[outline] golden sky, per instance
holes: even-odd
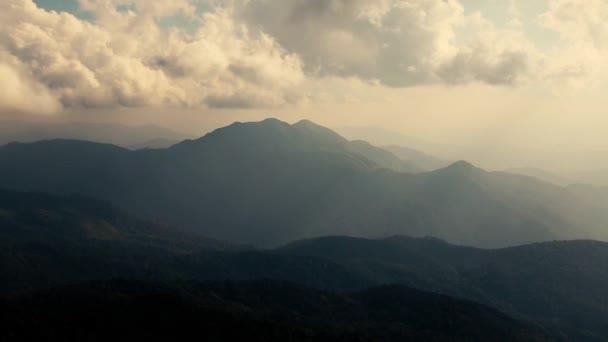
[[[291,122],[306,118],[331,127],[360,126],[381,127],[442,146],[459,146],[445,154],[449,157],[471,158],[488,167],[543,165],[565,169],[564,155],[570,165],[601,167],[595,160],[608,148],[606,104],[606,67],[608,56],[608,3],[604,0],[264,0],[183,0],[161,1],[127,0],[3,0],[0,4],[0,88],[0,117],[34,120],[110,121],[136,125],[155,123],[197,135],[233,121],[250,121],[272,116]]]

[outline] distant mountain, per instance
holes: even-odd
[[[386,128],[375,126],[362,126],[360,127],[335,127],[334,130],[339,134],[350,140],[364,140],[376,146],[388,146],[392,147],[397,146],[401,147],[405,149],[400,157],[411,156],[410,152],[415,152],[414,156],[421,154],[424,156],[423,161],[427,158],[429,153],[433,158],[450,160],[466,159],[465,157],[471,155],[466,153],[469,149],[465,146],[432,142],[415,137],[406,135]],[[399,156],[399,151],[395,152],[395,151],[388,150]],[[434,168],[424,170],[429,171]]]
[[[23,144],[10,144],[0,148],[0,186],[11,189],[66,194],[77,193],[109,201],[131,211],[175,225],[195,230],[216,239],[261,246],[273,246],[296,239],[335,234],[368,237],[381,237],[398,234],[417,236],[433,235],[455,243],[486,247],[500,247],[538,241],[579,238],[607,239],[608,233],[604,225],[608,215],[605,208],[582,200],[565,189],[522,176],[486,172],[465,162],[460,162],[432,172],[413,174],[410,165],[388,152],[365,143],[348,141],[330,130],[307,121],[292,125],[276,120],[271,119],[256,123],[237,123],[215,131],[197,140],[186,140],[167,149],[149,149],[131,151],[114,146],[78,141],[60,140]]]
[[[450,341],[557,341],[560,335],[553,335],[532,324],[516,320],[494,310],[475,303],[397,286],[385,286],[348,294],[341,294],[316,290],[289,283],[268,280],[237,283],[146,283],[134,281],[117,280],[109,282],[92,283],[53,290],[3,301],[0,307],[0,337],[3,341],[24,340],[100,341],[115,340],[135,340],[158,341],[190,339],[195,335],[209,341],[360,341],[378,342],[404,340]]]
[[[32,142],[44,140],[61,139],[84,140],[101,143],[107,143],[133,149],[150,148],[165,148],[185,139],[191,138],[191,136],[165,128],[153,125],[141,126],[128,126],[116,124],[100,123],[72,122],[59,123],[18,121],[2,121],[0,125],[0,144],[6,144],[12,142]]]
[[[594,205],[602,207],[608,207],[608,187],[604,186],[596,186],[585,184],[572,184],[567,187],[568,191],[576,195],[584,201],[585,201],[590,205]]]
[[[182,141],[179,140],[174,140],[161,138],[157,138],[134,144],[128,146],[129,149],[136,150],[149,148],[147,149],[158,149],[167,148],[172,146]]]
[[[441,168],[446,167],[453,162],[451,162],[434,157],[427,154],[410,148],[395,145],[385,146],[383,148],[403,160],[408,161],[414,165],[419,169],[425,171],[432,171]]]
[[[536,168],[512,168],[503,171],[509,173],[523,175],[536,178],[540,180],[561,186],[565,186],[576,183],[578,182],[568,178],[548,171]]]
[[[363,140],[379,146],[405,146],[415,148],[419,148],[427,143],[417,138],[409,136],[380,127],[369,126],[367,127],[337,127],[333,128],[337,133],[351,140]]]
[[[572,340],[606,341],[608,336],[608,303],[605,299],[608,294],[608,243],[589,241],[550,242],[495,250],[487,250],[456,246],[433,238],[418,239],[395,237],[379,240],[371,240],[340,237],[330,237],[297,242],[280,249],[284,254],[328,258],[356,272],[382,283],[398,283],[413,287],[467,298],[492,306],[510,314],[542,323],[549,327],[566,331]]]
[[[249,247],[239,246],[204,238],[197,234],[136,217],[102,201],[76,196],[59,197],[40,193],[24,193],[0,190],[0,296],[8,294],[92,280],[106,280],[118,277],[137,279],[193,279],[210,280],[268,278],[283,279],[321,288],[346,289],[361,289],[374,283],[370,280],[350,272],[333,262],[323,259],[293,256],[278,256],[253,250]]]
[[[608,187],[608,169],[600,169],[598,170],[594,170],[574,172],[570,177],[576,179],[578,183],[590,184],[595,186],[604,187]]]
[[[405,233],[411,236],[436,236],[458,244],[487,247],[504,247],[539,241],[584,238],[606,239],[604,206],[582,201],[574,194],[565,189],[526,177],[496,172],[486,172],[465,162],[458,162],[448,167],[431,172],[411,175],[380,171],[360,176],[342,184],[325,197],[323,216],[316,218],[317,236],[332,233],[364,237],[379,237]]]

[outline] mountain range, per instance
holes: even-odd
[[[604,223],[608,217],[604,206],[584,200],[567,189],[526,177],[497,172],[487,172],[462,161],[432,172],[420,172],[415,163],[401,159],[388,151],[359,141],[349,141],[330,130],[306,120],[292,125],[273,119],[252,123],[236,123],[208,134],[199,139],[183,141],[169,148],[132,151],[112,145],[70,140],[56,140],[22,144],[16,143],[0,147],[0,187],[24,191],[38,191],[59,194],[78,194],[106,200],[135,213],[197,232],[214,239],[259,246],[276,246],[293,240],[329,235],[342,235],[377,238],[393,235],[434,236],[454,243],[480,247],[504,247],[540,241],[581,238],[606,239],[608,235]]]
[[[382,146],[382,148],[392,153],[396,156],[404,160],[409,161],[422,171],[431,171],[445,167],[449,166],[451,162],[432,156],[420,151],[410,148],[402,146],[396,145],[390,145],[388,146]]]
[[[155,125],[137,126],[129,126],[117,124],[85,122],[55,122],[51,123],[45,122],[23,121],[0,121],[0,144],[5,144],[13,142],[31,142],[55,139],[67,139],[84,140],[102,143],[108,143],[131,149],[154,148],[166,148],[192,136]]]
[[[601,341],[608,333],[608,304],[605,300],[608,293],[608,243],[589,241],[547,242],[493,250],[459,246],[434,238],[416,238],[397,236],[375,240],[349,237],[326,237],[292,242],[276,249],[264,250],[218,242],[193,233],[135,216],[107,203],[78,196],[55,196],[46,194],[0,191],[0,225],[2,229],[0,256],[0,297],[9,298],[22,316],[14,316],[14,311],[8,311],[8,318],[23,317],[23,323],[36,319],[32,314],[43,312],[65,298],[76,306],[66,306],[64,311],[52,311],[57,319],[73,317],[74,312],[88,311],[79,306],[90,300],[118,312],[121,306],[104,294],[100,303],[94,291],[112,288],[112,279],[123,278],[136,283],[110,291],[120,298],[138,300],[140,291],[145,294],[147,288],[169,282],[172,290],[166,293],[174,298],[182,293],[171,284],[175,281],[215,282],[220,281],[247,281],[257,279],[294,282],[308,288],[342,294],[380,286],[382,290],[373,290],[379,297],[365,305],[383,306],[388,302],[402,301],[403,310],[427,310],[428,315],[447,314],[450,320],[476,312],[470,319],[476,322],[486,322],[476,327],[482,331],[489,319],[499,323],[499,328],[531,326],[514,322],[531,322],[543,330],[522,330],[546,336],[542,331],[576,340]],[[253,315],[300,310],[298,305],[284,304],[282,309],[257,307],[239,318],[248,319]],[[271,295],[279,303],[283,302],[272,283],[257,289],[257,295]],[[285,296],[300,296],[299,289],[286,286]],[[197,297],[188,293],[186,302],[197,306]],[[452,303],[443,311],[435,312],[440,302]],[[157,309],[167,303],[153,300],[148,305]],[[513,319],[501,318],[492,310],[499,310]],[[411,289],[440,294],[446,297],[431,296]],[[201,298],[215,298],[213,294],[204,290]],[[360,309],[372,317],[376,309]],[[302,313],[302,320],[319,316]],[[223,312],[233,306],[220,302]],[[353,302],[359,300],[341,296],[334,297]],[[310,294],[317,299],[319,292],[310,290]],[[237,306],[249,306],[256,303],[250,301]],[[469,300],[483,305],[474,307]],[[419,297],[418,305],[410,302]],[[399,287],[384,287],[390,283]],[[56,287],[59,292],[47,292]],[[380,318],[372,319],[377,325]]]
[[[472,300],[490,305],[516,317],[523,317],[542,323],[546,326],[564,330],[576,340],[604,340],[608,334],[608,303],[605,298],[608,287],[608,243],[593,241],[575,241],[547,242],[493,250],[456,246],[434,238],[418,239],[406,237],[394,237],[377,240],[359,239],[347,237],[328,237],[295,242],[278,250],[289,255],[310,256],[326,258],[381,283],[397,283]]]

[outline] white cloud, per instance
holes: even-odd
[[[28,75],[19,70],[19,67],[14,60],[11,62],[9,57],[0,55],[0,89],[3,89],[0,93],[0,114],[5,113],[31,112],[35,111],[41,114],[48,114],[56,112],[61,106],[45,87],[34,80],[28,77]]]
[[[95,19],[89,22],[67,13],[50,12],[37,7],[32,0],[3,0],[0,4],[0,71],[4,77],[2,85],[11,83],[20,94],[0,97],[0,111],[52,111],[62,107],[166,106],[273,107],[301,101],[311,101],[337,93],[336,84],[364,84],[368,86],[408,87],[432,84],[456,85],[479,82],[494,85],[517,85],[531,80],[584,87],[603,73],[608,55],[608,3],[602,0],[548,0],[548,11],[538,19],[542,26],[560,34],[561,45],[542,51],[526,36],[517,0],[510,0],[508,24],[499,27],[479,13],[466,14],[461,3],[456,0],[186,0],[160,1],[136,0],[79,0],[81,10],[89,12]],[[188,27],[164,27],[163,20],[176,19],[189,22]],[[204,2],[209,10],[201,14],[199,8]]]
[[[512,84],[522,79],[533,62],[534,53],[523,37],[504,31],[499,31],[488,22],[479,25],[477,20],[467,17],[461,4],[453,0],[440,1],[434,0],[289,0],[276,1],[267,0],[252,0],[245,3],[240,14],[251,26],[259,28],[275,37],[282,46],[302,57],[309,72],[321,75],[355,76],[368,80],[378,80],[385,85],[397,87],[443,82],[460,83],[478,81],[494,84]],[[463,28],[473,32],[472,37],[463,44],[455,44],[456,30]],[[496,44],[508,36],[508,41]]]
[[[248,31],[246,27],[234,22],[229,12],[219,8],[200,17],[201,26],[193,32],[175,29],[168,31],[161,30],[157,22],[159,16],[181,12],[194,16],[194,9],[188,1],[162,2],[109,0],[101,1],[80,1],[84,9],[92,11],[97,20],[91,23],[79,19],[68,13],[49,12],[39,8],[30,0],[4,0],[0,5],[0,20],[4,27],[0,34],[0,50],[18,61],[25,69],[23,73],[13,75],[26,75],[40,84],[46,94],[50,94],[66,107],[79,107],[143,106],[164,104],[195,106],[222,102],[222,106],[235,105],[246,106],[251,105],[274,106],[293,100],[294,96],[289,89],[303,78],[298,56],[288,54],[267,35]],[[134,3],[130,10],[118,10],[117,6]],[[237,96],[244,99],[240,101],[228,101]],[[245,100],[245,96],[252,96],[252,100]]]
[[[559,34],[561,41],[559,45],[552,47],[548,53],[550,57],[547,61],[544,72],[545,78],[556,85],[565,85],[576,88],[585,88],[600,82],[605,78],[608,65],[608,2],[601,0],[548,0],[548,10],[539,17],[539,24],[546,28],[554,31]]]
[[[455,54],[446,59],[437,72],[444,81],[453,84],[460,84],[478,81],[493,85],[515,85],[523,83],[534,77],[534,73],[540,66],[543,56],[527,38],[516,23],[512,21],[508,28],[498,28],[491,22],[487,20],[479,13],[475,13],[465,18],[464,24],[470,33],[463,43],[459,45]],[[514,10],[513,16],[518,15]]]

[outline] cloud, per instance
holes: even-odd
[[[544,74],[545,78],[554,83],[567,85],[576,88],[584,88],[602,81],[605,77],[608,64],[608,2],[601,0],[548,0],[548,10],[538,18],[539,24],[545,28],[556,32],[559,36],[561,41],[559,45],[553,47],[549,53],[552,58],[548,59]]]
[[[82,8],[95,14],[95,22],[83,21],[67,13],[50,12],[39,8],[30,0],[3,0],[0,4],[0,21],[4,24],[0,35],[0,51],[15,60],[24,68],[23,72],[11,74],[22,84],[28,84],[31,78],[42,89],[39,93],[48,95],[66,107],[148,106],[163,105],[197,106],[218,103],[217,98],[244,97],[248,94],[254,95],[255,99],[238,101],[239,106],[256,105],[276,106],[294,99],[290,89],[303,78],[299,58],[286,53],[272,38],[262,33],[250,32],[244,26],[234,22],[230,13],[219,7],[198,17],[200,24],[193,32],[182,29],[161,30],[158,18],[178,14],[195,17],[195,7],[188,1],[164,2],[105,0],[96,1],[86,0],[81,1]],[[222,106],[230,106],[231,101],[223,101]]]
[[[13,96],[0,95],[0,111],[55,111],[68,107],[110,107],[169,106],[234,108],[273,107],[309,101],[334,93],[336,89],[312,89],[357,81],[369,86],[408,87],[435,84],[458,85],[472,83],[513,86],[532,80],[563,84],[585,85],[602,73],[608,56],[608,4],[602,0],[548,0],[548,9],[539,19],[539,25],[560,34],[561,44],[546,50],[539,49],[526,34],[517,2],[510,1],[507,24],[500,27],[479,13],[467,13],[458,0],[184,0],[162,1],[134,0],[79,0],[81,10],[89,13],[93,19],[86,21],[64,12],[59,13],[38,8],[32,0],[2,0],[0,4],[0,69],[2,85],[12,85]]]
[[[464,20],[469,31],[469,37],[457,48],[456,53],[449,57],[439,66],[437,73],[444,81],[450,84],[463,84],[478,81],[492,85],[515,85],[523,83],[534,77],[533,73],[540,67],[543,56],[525,36],[517,22],[517,12],[513,9],[514,14],[513,27],[498,29],[494,24],[482,17],[480,13],[472,14]]]
[[[433,83],[464,83],[478,81],[494,84],[512,84],[523,78],[531,62],[532,53],[527,50],[529,46],[519,44],[520,40],[511,40],[509,44],[496,44],[501,33],[487,21],[482,25],[477,25],[464,14],[464,9],[458,1],[416,0],[405,1],[393,0],[252,0],[246,2],[239,14],[248,24],[272,35],[286,49],[301,56],[309,73],[324,76],[328,75],[348,77],[353,76],[368,80],[379,80],[382,84],[394,87],[402,87]],[[462,44],[455,44],[456,31],[463,28],[474,31],[473,38]]]
[[[45,87],[28,77],[13,66],[7,63],[0,58],[0,89],[3,89],[0,93],[0,114],[9,114],[23,112],[31,112],[35,111],[42,114],[48,114],[56,112],[62,107],[51,94],[47,91]]]

